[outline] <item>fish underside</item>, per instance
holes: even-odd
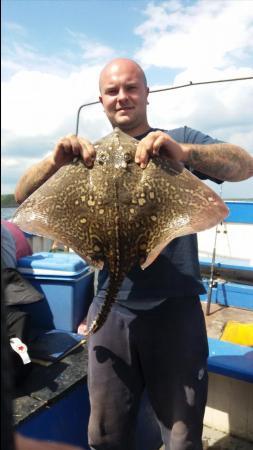
[[[227,207],[218,195],[189,171],[180,163],[161,157],[152,158],[145,169],[141,169],[134,161],[138,141],[116,128],[114,131],[94,144],[97,154],[93,169],[86,168],[80,158],[62,167],[27,199],[16,211],[13,220],[22,230],[59,241],[72,249],[91,265],[101,269],[105,262],[108,268],[110,279],[105,299],[100,311],[88,330],[88,336],[97,331],[105,321],[124,278],[133,266],[138,263],[144,269],[151,264],[170,241],[177,237],[194,233],[213,227],[226,217],[228,213]]]

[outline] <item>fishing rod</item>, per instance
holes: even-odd
[[[210,310],[212,298],[212,292],[215,285],[214,277],[215,271],[216,254],[217,244],[217,238],[219,233],[221,233],[220,228],[223,224],[223,221],[222,221],[216,225],[215,234],[214,245],[213,249],[211,266],[209,282],[207,296],[206,315],[210,315]],[[222,185],[220,185],[220,192],[219,194],[222,199]]]
[[[189,81],[188,83],[180,85],[168,87],[167,88],[155,89],[149,91],[150,94],[155,93],[172,90],[179,89],[187,87],[201,85],[219,83],[227,82],[240,81],[248,80],[253,79],[253,75],[248,77],[241,77],[226,79],[215,80],[205,81],[195,82]],[[80,114],[82,109],[86,107],[95,105],[101,103],[98,101],[94,101],[92,102],[83,104],[78,108],[76,126],[76,136],[78,136],[79,126]]]

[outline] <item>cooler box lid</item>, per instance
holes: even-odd
[[[17,267],[20,273],[24,274],[44,277],[46,278],[51,277],[55,278],[56,277],[60,278],[73,277],[75,278],[81,276],[85,273],[93,271],[90,267],[81,257],[74,253],[55,252],[51,253],[49,252],[40,252],[38,253],[34,253],[33,255],[20,258],[17,262]]]

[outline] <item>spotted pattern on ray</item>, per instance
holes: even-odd
[[[228,214],[228,209],[218,195],[191,173],[180,163],[160,157],[152,158],[144,171],[134,162],[134,158],[138,141],[116,128],[113,132],[94,144],[97,154],[93,169],[89,169],[78,159],[60,169],[25,201],[18,209],[13,220],[23,230],[58,240],[70,247],[90,264],[101,269],[106,261],[109,270],[110,280],[105,300],[98,315],[90,327],[88,334],[96,332],[104,323],[114,301],[123,279],[133,266],[139,262],[144,269],[151,264],[167,244],[176,237],[193,233],[215,226]]]

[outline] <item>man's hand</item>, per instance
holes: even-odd
[[[52,156],[52,161],[55,166],[56,170],[65,165],[71,162],[75,157],[80,155],[86,166],[90,168],[93,167],[94,161],[96,157],[96,153],[94,148],[92,144],[87,140],[83,138],[78,137],[74,135],[67,135],[67,136],[59,140],[56,145],[53,151]]]
[[[215,178],[224,181],[243,181],[253,176],[253,157],[246,151],[240,147],[229,143],[213,143],[207,144],[185,143],[178,143],[171,138],[168,134],[158,130],[150,133],[140,141],[137,147],[135,158],[135,162],[139,164],[144,169],[147,165],[150,158],[159,155],[187,164],[193,169],[207,175],[209,177]]]
[[[85,317],[81,323],[79,325],[77,331],[78,334],[87,335],[88,331],[87,321],[87,317]]]
[[[94,147],[90,142],[83,138],[78,137],[74,135],[67,135],[67,136],[59,140],[51,154],[47,157],[27,170],[17,184],[15,192],[15,200],[20,204],[54,174],[61,167],[71,162],[75,157],[80,155],[84,163],[88,168],[92,168],[96,157],[96,153]]]
[[[15,442],[15,450],[86,450],[83,448],[68,444],[56,442],[49,442],[45,440],[39,440],[31,438],[28,438],[24,436],[19,433],[15,432],[14,436]]]
[[[187,159],[187,149],[183,145],[178,143],[172,139],[169,135],[159,130],[151,132],[145,137],[140,141],[137,147],[135,158],[135,162],[139,164],[141,168],[145,168],[147,166],[149,159],[155,156],[158,156],[159,154],[172,159],[183,162]]]

